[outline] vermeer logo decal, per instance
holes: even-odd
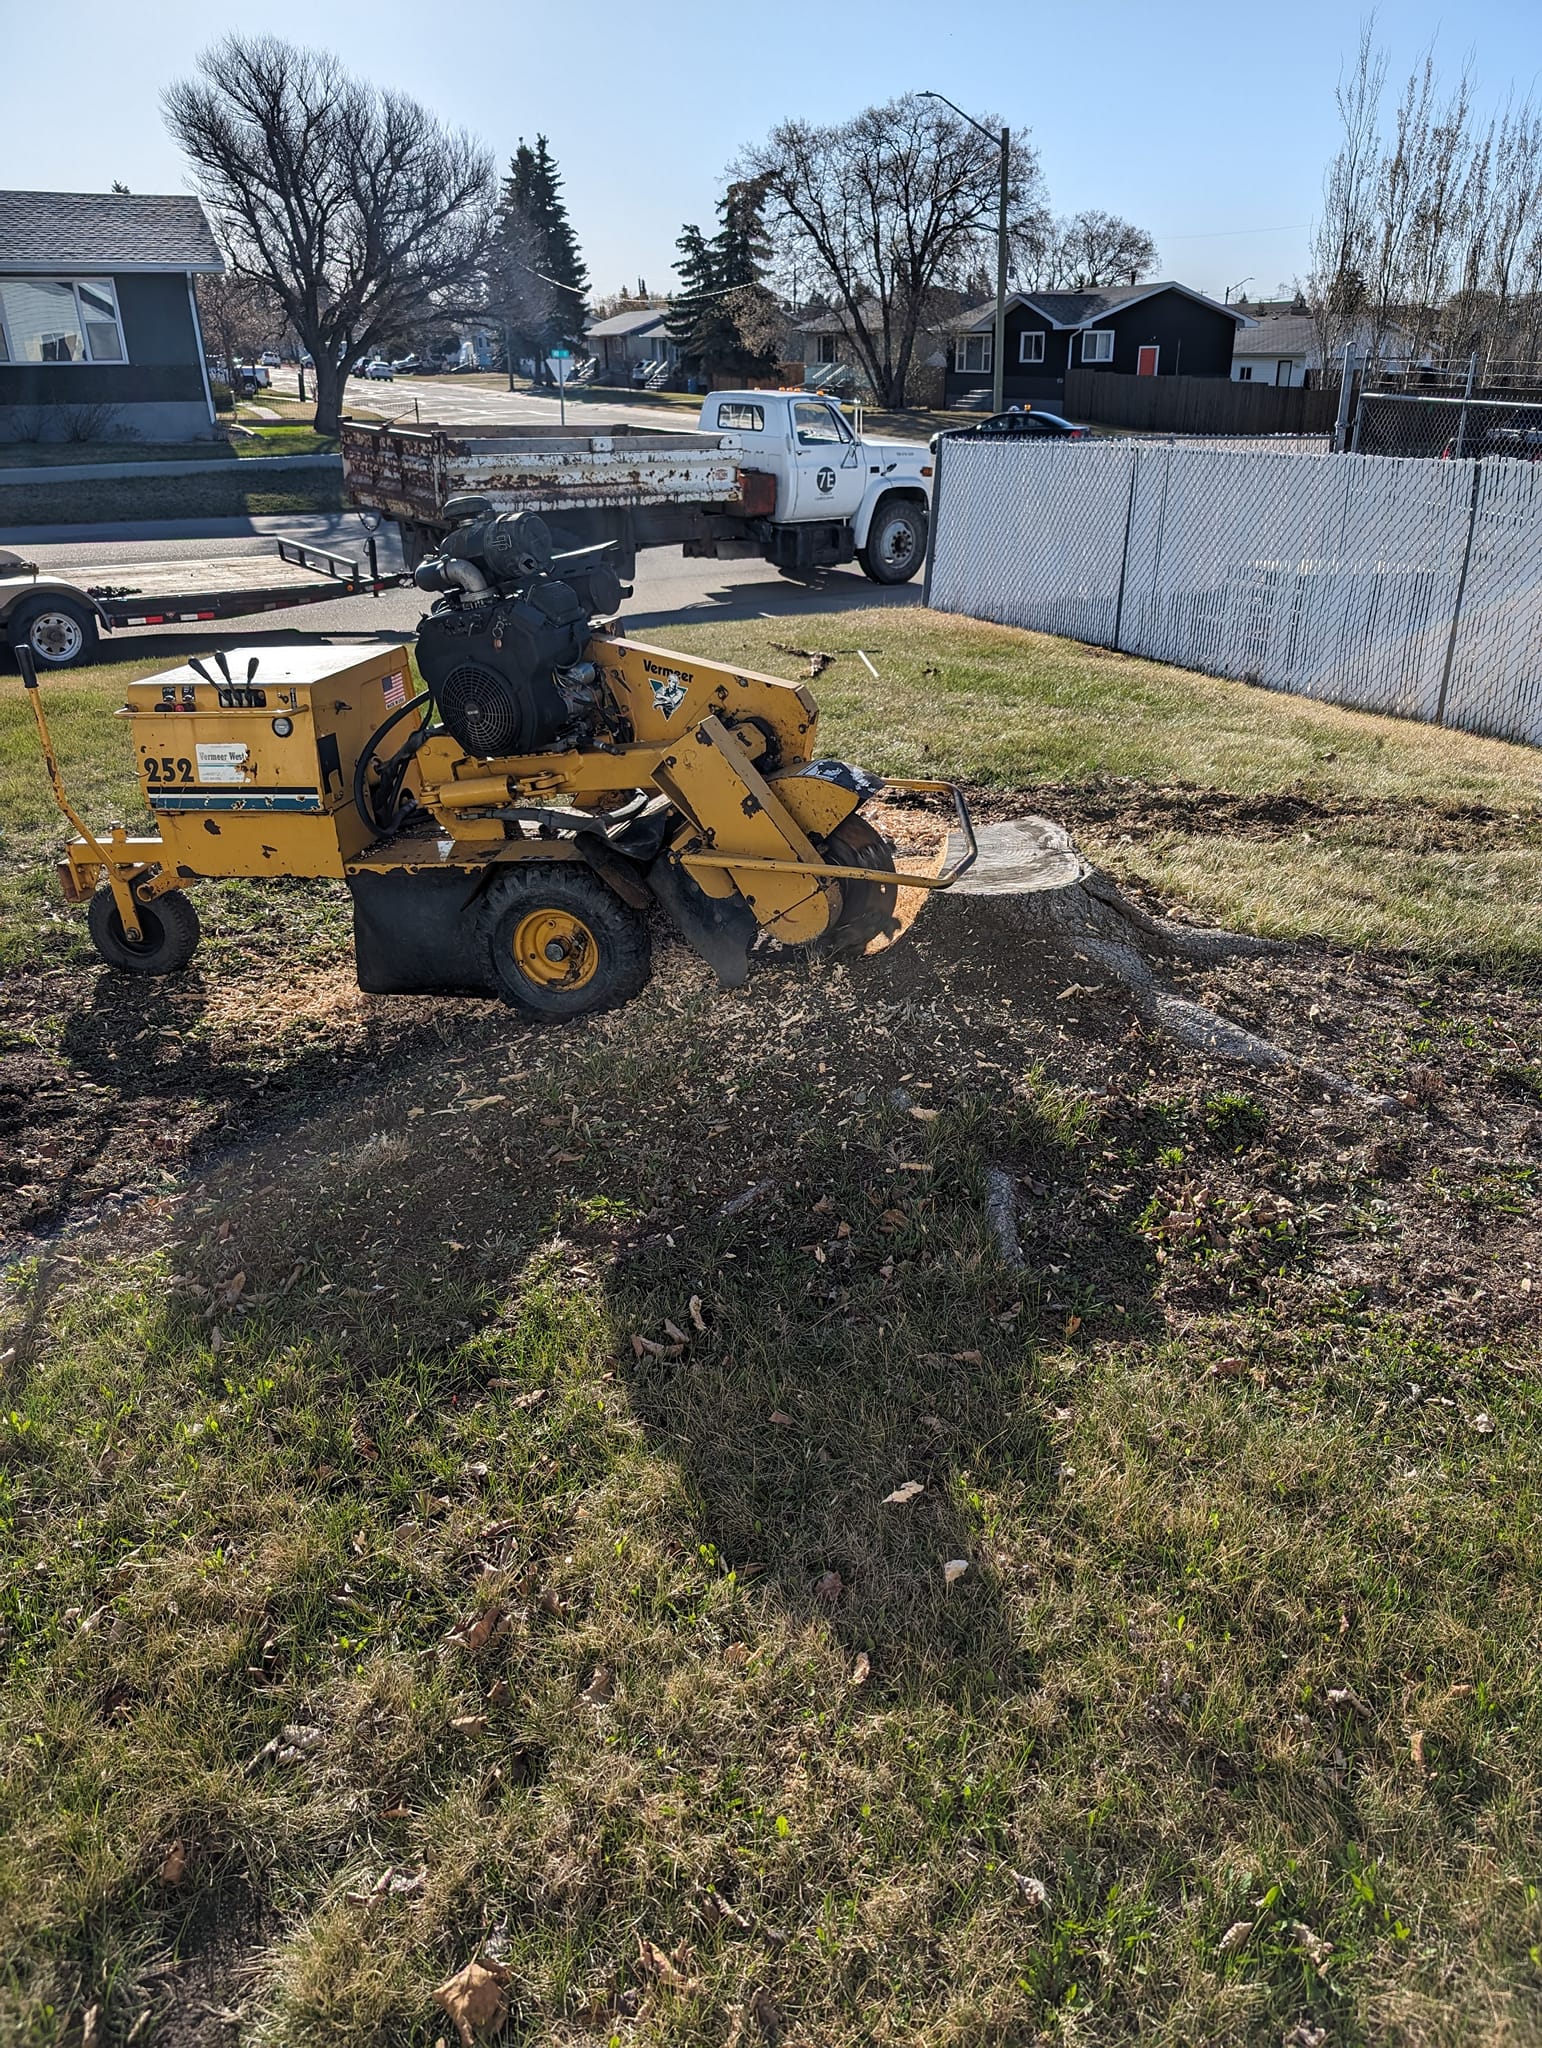
[[[643,666],[648,678],[655,706],[664,718],[669,718],[685,699],[692,677],[690,673],[663,666],[645,658]]]

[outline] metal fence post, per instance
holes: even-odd
[[[1117,592],[1112,646],[1115,651],[1122,651],[1122,622],[1140,458],[1138,446],[1132,452],[1130,481],[1127,505],[1126,523]]]
[[[1332,452],[1344,452],[1347,435],[1355,369],[1355,351],[1352,343],[1345,343],[1342,353],[1341,384],[1336,418],[1332,434]]]
[[[928,528],[928,545],[923,580],[922,605],[930,608],[934,566],[938,542],[943,460],[943,453],[948,436],[944,433],[938,440]]]
[[[1439,694],[1433,722],[1444,727],[1457,641],[1472,554],[1482,471],[1482,461],[1474,461],[1469,503],[1466,540],[1444,660]]]
[[[1459,460],[1465,453],[1465,442],[1469,404],[1472,397],[1478,360],[1478,353],[1474,351],[1470,354],[1455,444],[1455,455]]]

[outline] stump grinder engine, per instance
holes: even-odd
[[[78,834],[59,869],[65,895],[89,902],[89,930],[101,956],[124,972],[165,975],[188,965],[200,930],[185,884],[212,877],[342,878],[352,894],[359,986],[371,992],[460,991],[495,994],[531,1017],[559,1021],[622,1003],[643,989],[651,969],[650,918],[660,912],[729,987],[742,983],[761,934],[790,945],[859,950],[892,929],[898,888],[946,888],[974,858],[973,831],[959,790],[936,781],[884,781],[817,752],[818,711],[806,687],[624,638],[614,617],[624,592],[601,547],[557,556],[539,516],[494,513],[474,498],[447,505],[448,537],[414,577],[435,598],[415,641],[422,688],[414,693],[406,650],[391,642],[365,652],[326,645],[217,654],[130,684],[125,708],[155,837],[90,831],[67,798],[27,649],[16,650],[57,801]],[[884,787],[951,799],[960,837],[950,864],[937,874],[902,874],[862,805]]]

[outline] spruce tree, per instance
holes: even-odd
[[[766,194],[762,180],[731,183],[718,205],[719,231],[708,243],[697,226],[687,225],[676,245],[682,256],[675,266],[683,285],[671,303],[668,330],[691,366],[709,376],[749,377],[767,374],[775,362],[774,334],[778,323],[776,303],[762,280],[772,252],[763,222]]]
[[[588,277],[561,193],[561,179],[544,136],[539,136],[533,149],[521,138],[503,184],[497,240],[489,281],[489,302],[506,329],[507,345],[513,357],[528,356],[534,359],[538,381],[551,381],[546,359],[554,347],[581,342]]]

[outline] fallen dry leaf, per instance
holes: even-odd
[[[1041,1909],[1048,1904],[1047,1888],[1037,1876],[1019,1872],[1014,1869],[1010,1873],[1020,1901],[1034,1911]]]
[[[907,1504],[925,1491],[924,1483],[913,1480],[907,1480],[884,1497],[883,1505],[900,1505]]]
[[[492,1684],[486,1695],[487,1705],[498,1706],[505,1704],[510,1696],[510,1688],[506,1679],[499,1678]]]
[[[1218,1949],[1223,1954],[1232,1954],[1243,1946],[1252,1930],[1253,1921],[1238,1921],[1230,1925],[1218,1942]]]
[[[595,1706],[604,1706],[612,1700],[614,1689],[614,1673],[610,1667],[602,1663],[595,1668],[586,1686],[580,1693],[579,1697],[584,1703]]]
[[[832,1569],[825,1572],[815,1583],[813,1591],[816,1599],[831,1604],[838,1600],[844,1588],[844,1582],[839,1572]]]
[[[689,1341],[687,1333],[666,1316],[663,1326],[667,1336],[674,1342],[682,1346],[686,1345]]]
[[[700,1295],[691,1295],[688,1306],[690,1319],[693,1326],[698,1331],[705,1332],[708,1327],[703,1314],[703,1303]]]
[[[507,1624],[507,1610],[499,1603],[494,1603],[456,1630],[447,1638],[474,1654],[486,1646]]]
[[[671,1956],[646,1937],[639,1936],[638,1972],[646,1978],[668,1989],[687,1995],[698,1994],[704,1988],[700,1980],[687,1974],[683,1966],[690,1957],[690,1950],[683,1942]]]
[[[975,1365],[983,1364],[983,1353],[978,1350],[971,1349],[953,1352],[950,1356],[955,1361]]]
[[[780,2037],[783,2028],[780,2016],[766,1987],[760,1985],[749,1994],[736,2014],[729,2038],[729,2048],[736,2048],[755,2034],[768,2043],[775,2043]]]
[[[848,1681],[851,1686],[856,1687],[863,1685],[870,1675],[871,1665],[867,1652],[859,1652],[853,1662]]]
[[[479,1733],[485,1731],[488,1725],[488,1716],[479,1712],[452,1717],[449,1725],[455,1731],[465,1733]]]
[[[950,1585],[966,1574],[970,1567],[967,1559],[953,1559],[945,1562],[943,1568],[945,1582]]]
[[[723,1661],[733,1668],[740,1668],[748,1662],[750,1654],[748,1646],[741,1641],[736,1641],[727,1645],[723,1652]]]
[[[939,1110],[912,1104],[908,1113],[915,1120],[925,1122],[937,1120],[941,1114]]]
[[[1425,1769],[1425,1748],[1426,1730],[1417,1727],[1412,1733],[1410,1739],[1410,1756],[1416,1767],[1422,1771]]]
[[[774,1409],[769,1416],[769,1420],[772,1425],[778,1427],[792,1427],[795,1419],[784,1411]]]
[[[1332,1942],[1318,1935],[1306,1923],[1296,1920],[1290,1923],[1290,1931],[1299,1949],[1319,1972],[1324,1968],[1334,1949]]]
[[[434,1990],[433,1999],[452,2018],[463,2048],[473,2048],[475,2037],[489,2035],[502,2029],[508,2018],[507,1986],[513,1974],[502,1964],[474,1960]]]
[[[634,1355],[639,1358],[649,1356],[670,1359],[678,1358],[685,1348],[684,1341],[664,1344],[635,1333],[630,1337]]]
[[[494,1093],[461,1103],[458,1107],[465,1113],[475,1112],[507,1101],[507,1095],[500,1093]]]
[[[163,1861],[160,1873],[160,1882],[173,1887],[181,1882],[186,1873],[188,1858],[185,1845],[179,1840],[172,1844]]]
[[[216,1233],[218,1242],[227,1242],[231,1237],[233,1230],[232,1218],[226,1217],[221,1220]]]
[[[102,2009],[99,2003],[87,2008],[82,2021],[81,2048],[102,2048],[103,2038]]]
[[[1490,1416],[1485,1412],[1481,1412],[1473,1418],[1471,1426],[1475,1432],[1484,1435],[1490,1435],[1494,1433],[1495,1426]]]

